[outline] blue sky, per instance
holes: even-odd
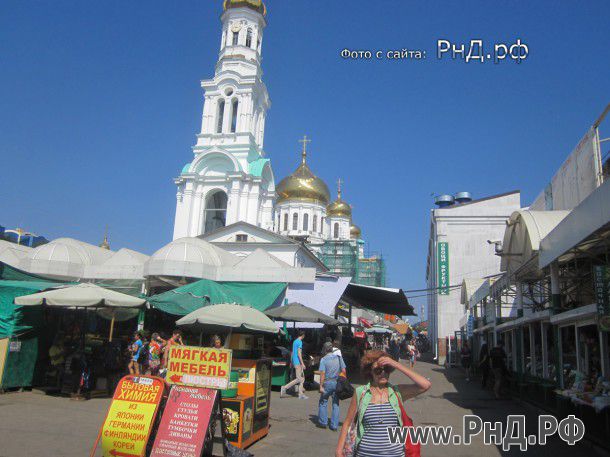
[[[344,179],[344,198],[354,206],[354,221],[360,225],[372,251],[382,251],[388,262],[388,285],[410,289],[424,288],[426,253],[432,195],[468,190],[477,198],[520,188],[524,204],[530,203],[610,100],[610,60],[608,26],[610,1],[540,1],[532,2],[365,0],[269,0],[268,26],[263,45],[265,80],[273,102],[267,123],[265,148],[272,161],[277,181],[298,166],[300,137],[306,133],[312,138],[310,166],[333,190],[337,177]],[[3,189],[0,204],[0,225],[20,226],[51,238],[68,236],[99,244],[107,224],[113,248],[128,247],[150,254],[171,240],[176,190],[172,180],[192,157],[191,149],[200,125],[202,94],[198,80],[212,77],[219,47],[221,1],[33,1],[5,0],[0,6],[0,143]],[[466,44],[471,39],[510,43],[519,38],[530,47],[525,63],[482,64],[434,57],[438,38]],[[345,61],[338,54],[344,49],[426,49],[427,59],[420,61]]]

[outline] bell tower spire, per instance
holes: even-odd
[[[214,70],[214,76],[201,82],[204,93],[203,111],[201,129],[193,149],[194,159],[182,169],[182,173],[174,181],[178,187],[174,239],[186,236],[199,236],[220,227],[242,221],[268,229],[273,228],[273,204],[275,197],[275,183],[269,159],[265,159],[264,142],[266,115],[271,105],[267,89],[262,79],[262,50],[263,32],[266,26],[266,8],[262,0],[224,0],[221,18],[220,51]]]

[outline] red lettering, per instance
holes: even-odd
[[[169,371],[179,372],[180,370],[180,363],[178,362],[170,362],[169,365]]]
[[[208,360],[211,362],[218,362],[217,355],[217,353],[215,351],[210,353],[210,356]]]
[[[228,374],[227,373],[226,371],[221,368],[223,367],[218,367],[218,376],[220,377],[224,377]]]
[[[172,347],[171,349],[170,356],[172,358],[182,358],[182,351],[180,348],[176,348]]]
[[[219,355],[219,363],[227,363],[228,361],[228,354],[225,352],[221,352]]]
[[[189,359],[191,355],[191,350],[189,349],[185,349],[182,355],[184,359]]]
[[[189,364],[189,373],[192,374],[197,374],[197,365],[195,364]]]
[[[216,376],[217,366],[213,365],[210,365],[208,369],[208,376]]]

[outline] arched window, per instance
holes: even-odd
[[[238,32],[233,32],[232,41],[232,45],[234,46],[238,45],[238,40],[239,36]]]
[[[234,99],[232,103],[231,127],[231,133],[235,133],[236,131],[237,119],[238,105],[239,103],[237,99]]]
[[[336,223],[334,225],[334,235],[333,235],[335,239],[339,238],[339,225],[340,224]]]
[[[325,218],[323,217],[321,217],[320,229],[320,233],[324,234],[324,228]]]
[[[293,214],[292,230],[298,230],[298,214],[296,213]]]
[[[314,233],[317,232],[317,215],[314,215],[313,217],[312,230]]]
[[[249,48],[251,48],[252,44],[252,33],[253,35],[252,29],[249,28],[247,31],[246,40],[246,46]]]
[[[288,213],[284,214],[284,220],[283,229],[284,231],[288,231]]]
[[[217,121],[217,125],[216,132],[218,133],[222,133],[224,115],[225,107],[225,102],[222,98],[219,102],[218,106]]]
[[[222,191],[217,191],[212,193],[211,193],[206,197],[204,213],[204,234],[225,226],[226,224],[226,215],[228,198],[226,193]]]
[[[303,217],[303,231],[308,231],[309,218],[309,214],[305,213]]]

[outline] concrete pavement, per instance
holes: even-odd
[[[81,402],[29,392],[0,395],[0,457],[37,457],[46,456],[79,457],[88,455],[107,410],[110,401],[106,399],[95,399]],[[535,431],[539,411],[530,406],[508,400],[498,401],[493,399],[491,393],[481,390],[477,381],[466,382],[460,369],[445,369],[429,363],[419,362],[416,369],[432,381],[432,388],[425,394],[406,403],[407,410],[417,425],[450,425],[461,431],[463,414],[477,414],[485,420],[505,421],[507,414],[522,414],[526,415],[527,435]],[[318,396],[317,392],[308,392],[309,400],[293,398],[279,399],[279,392],[273,392],[271,404],[271,429],[268,436],[248,449],[258,457],[311,456],[332,456],[338,439],[337,432],[315,428]],[[520,452],[514,448],[511,453],[503,453],[495,446],[485,446],[480,437],[475,437],[472,446],[427,446],[422,449],[422,457],[446,456],[449,452],[452,457],[512,455]],[[588,455],[592,457],[610,455],[582,441],[572,448],[556,439],[544,447],[530,447],[527,455],[556,457]],[[343,421],[348,405],[347,400],[341,404]],[[394,372],[392,382],[399,383],[405,381]],[[216,453],[220,455],[219,447]]]

